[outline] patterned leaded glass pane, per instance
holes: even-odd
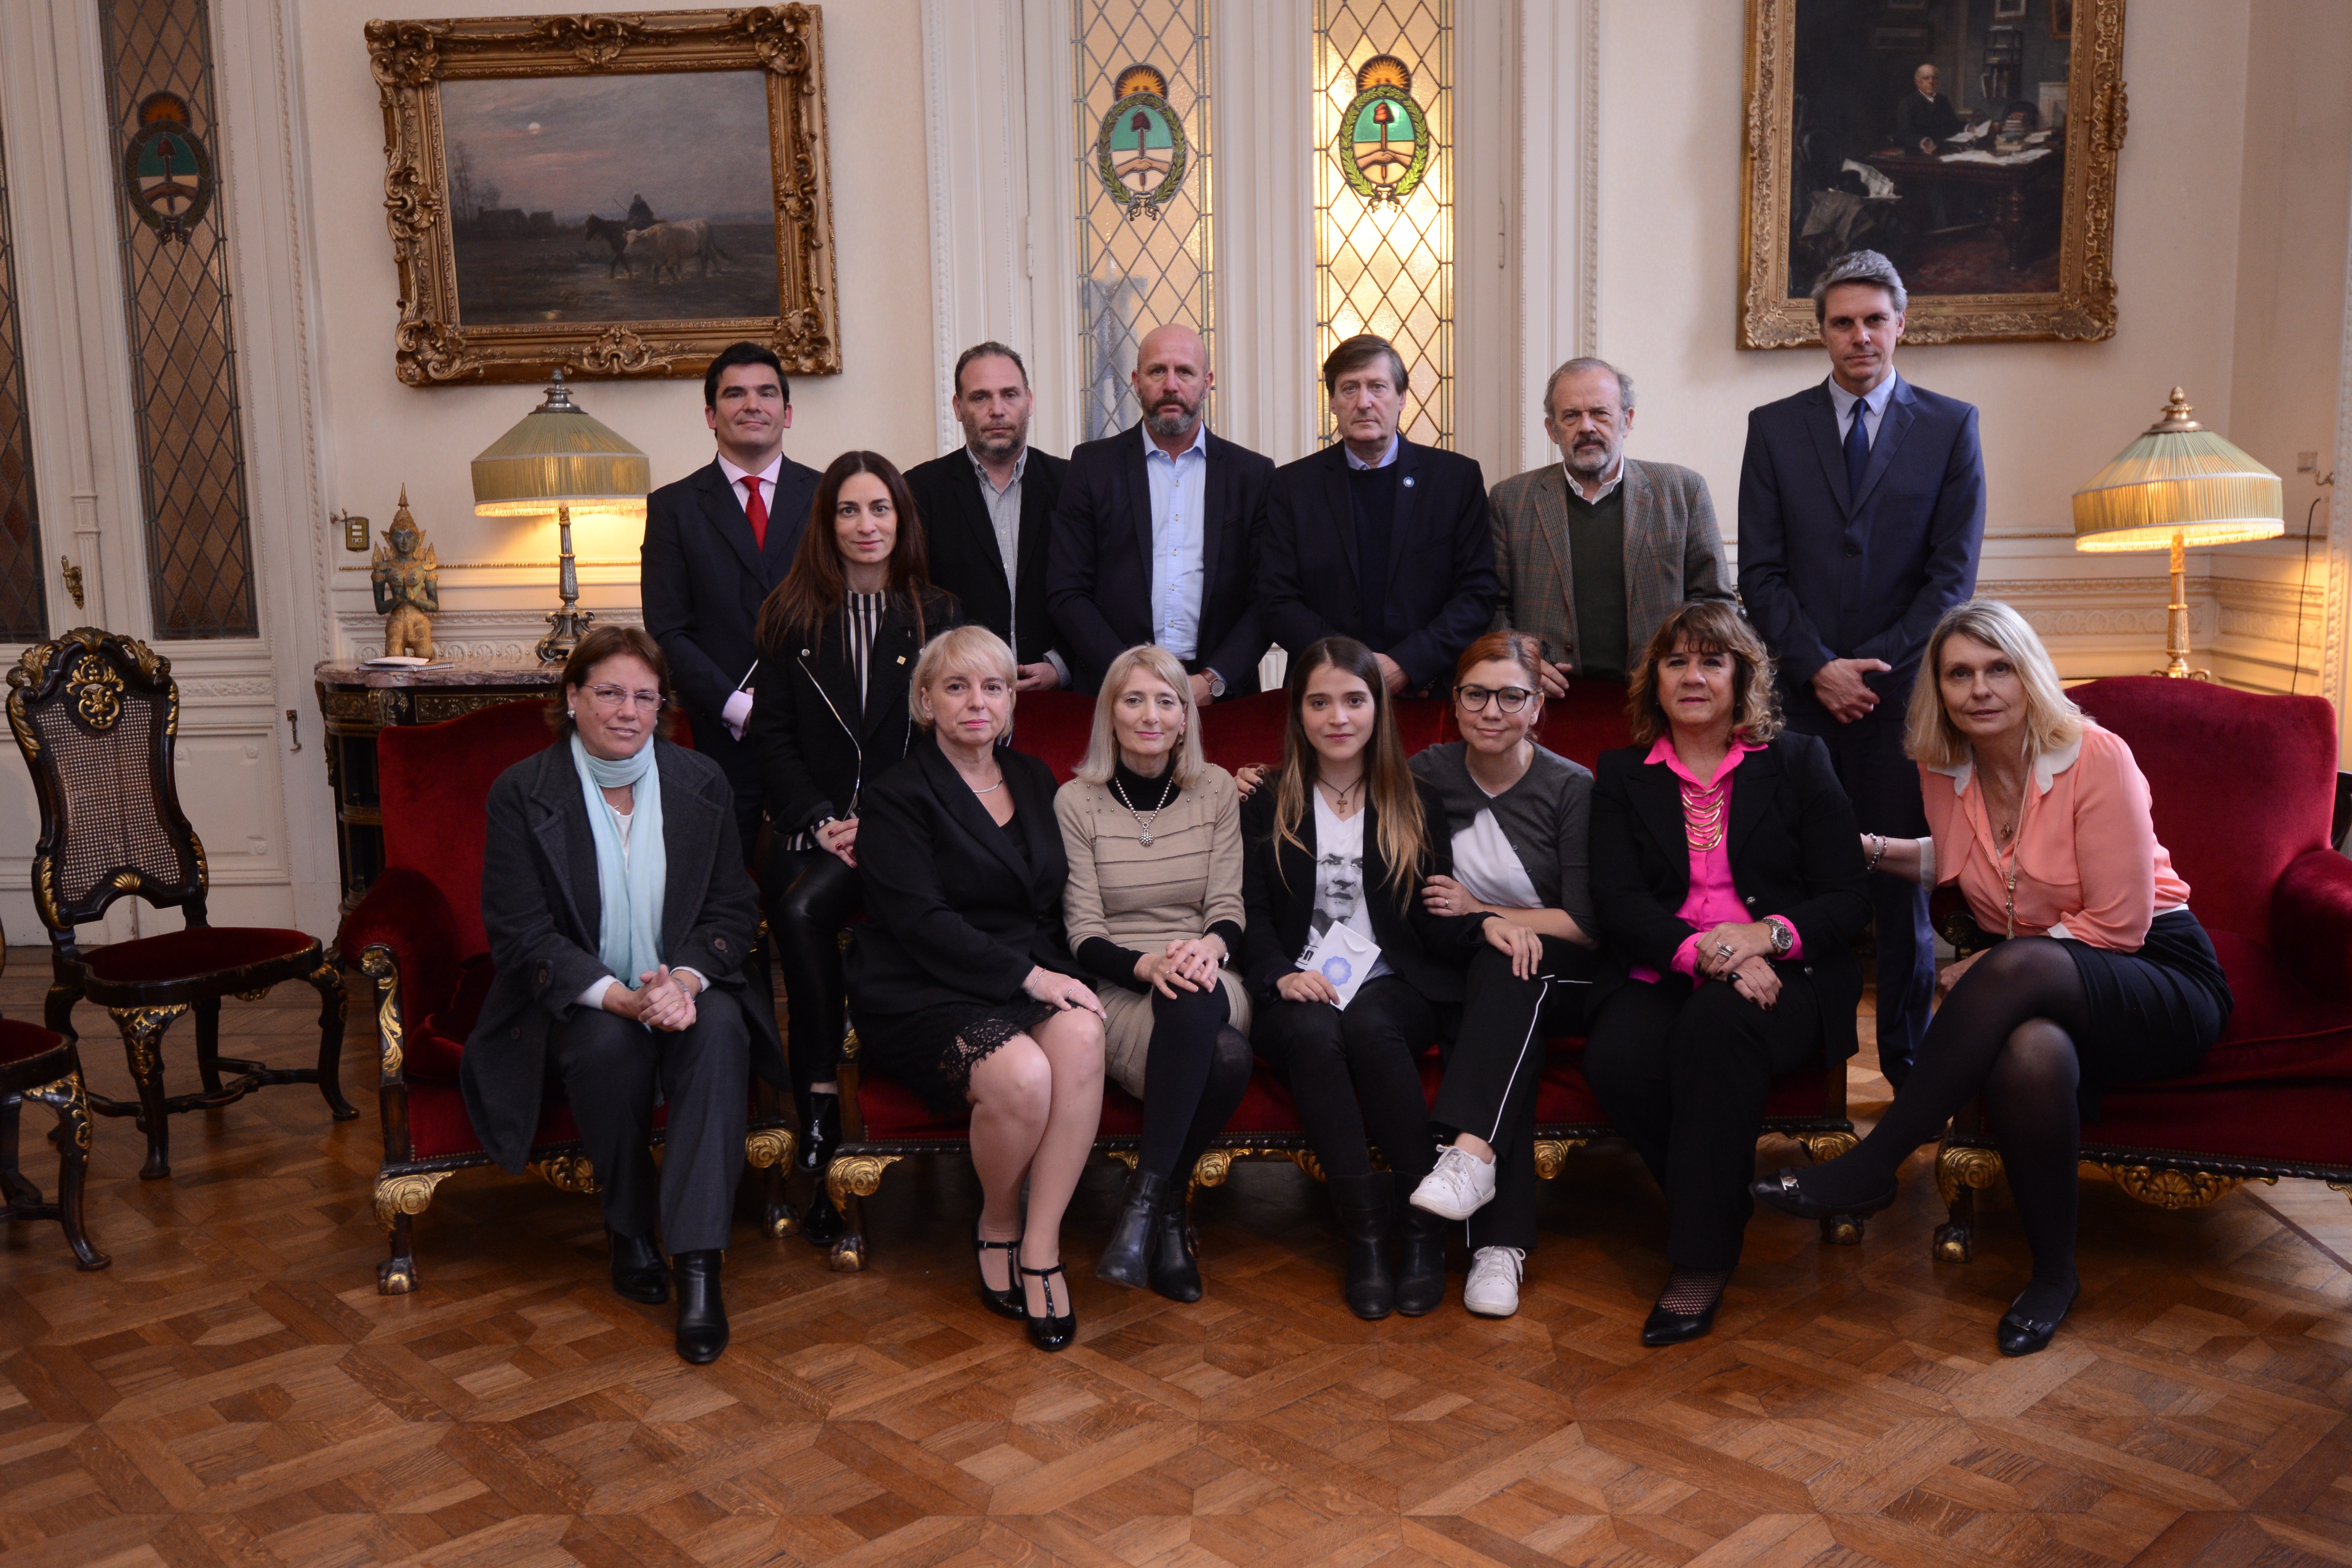
[[[43,554],[36,509],[13,248],[13,226],[9,213],[4,156],[0,158],[0,641],[17,643],[41,641],[48,636],[42,584]]]
[[[1392,342],[1405,362],[1412,394],[1402,430],[1407,438],[1433,446],[1451,446],[1453,335],[1452,0],[1316,0],[1315,189],[1317,213],[1318,361],[1344,339],[1369,331]],[[1323,434],[1333,434],[1327,410]]]
[[[221,194],[205,0],[100,0],[104,29],[142,486],[154,633],[161,638],[248,637],[258,634],[235,375],[227,248]]]
[[[1074,0],[1078,164],[1078,283],[1082,345],[1084,437],[1095,439],[1134,423],[1141,415],[1128,381],[1141,334],[1160,324],[1190,325],[1213,347],[1208,0]]]

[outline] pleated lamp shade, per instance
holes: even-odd
[[[646,455],[572,403],[560,367],[542,404],[475,458],[470,468],[478,516],[547,515],[563,507],[611,515],[642,517],[650,486],[650,464]]]
[[[2281,479],[2224,438],[2196,423],[2182,388],[2175,387],[2159,420],[2104,468],[2073,499],[2077,550],[2094,552],[2168,550],[2175,544],[2216,545],[2276,537],[2284,532],[2284,487]]]

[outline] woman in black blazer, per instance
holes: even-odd
[[[1033,1342],[1045,1351],[1066,1348],[1076,1331],[1058,1249],[1060,1223],[1098,1130],[1103,1075],[1103,1009],[1066,947],[1061,912],[1067,866],[1051,768],[1037,758],[996,744],[1011,725],[1016,671],[1010,648],[986,627],[965,626],[933,639],[913,674],[915,721],[933,734],[866,793],[867,824],[857,843],[868,914],[849,952],[846,974],[861,1040],[861,1062],[920,1093],[945,1115],[969,1103],[971,1149],[984,1196],[975,1237],[984,1304],[1003,1316],[1024,1319]]]
[[[615,1291],[633,1301],[666,1301],[676,1272],[677,1353],[693,1363],[714,1361],[729,1340],[719,1273],[744,1154],[750,1070],[781,1083],[784,1067],[765,984],[747,985],[741,966],[756,935],[757,893],[742,866],[731,791],[719,763],[655,737],[670,689],[667,663],[656,641],[640,628],[606,625],[584,637],[565,665],[557,743],[505,771],[489,793],[481,910],[496,973],[460,1061],[467,1113],[488,1152],[508,1172],[521,1173],[540,1122],[545,1085],[561,1082],[599,1182]],[[667,1102],[665,1157],[657,1174],[648,1152],[656,1105]]]
[[[908,753],[914,731],[907,699],[912,666],[926,638],[958,623],[954,601],[929,583],[924,539],[906,482],[879,454],[852,450],[838,457],[822,475],[793,565],[762,608],[758,626],[760,658],[748,740],[760,763],[772,843],[763,874],[769,920],[788,994],[792,1082],[805,1133],[795,1156],[801,1169],[818,1180],[802,1233],[820,1245],[838,1238],[843,1226],[820,1179],[840,1138],[837,1067],[844,1028],[839,931],[863,903],[856,844],[863,789]]]
[[[1444,1296],[1446,1220],[1403,1204],[1436,1156],[1417,1061],[1446,1032],[1463,994],[1462,963],[1483,942],[1484,916],[1438,917],[1419,896],[1425,879],[1451,871],[1443,804],[1407,767],[1376,655],[1354,638],[1323,637],[1291,661],[1283,763],[1257,784],[1244,808],[1244,979],[1252,994],[1255,1052],[1287,1080],[1348,1238],[1346,1302],[1364,1320],[1432,1311]],[[1339,991],[1359,974],[1359,942],[1378,948],[1370,971],[1342,1009]],[[1389,1254],[1391,1229],[1401,1232],[1402,1257],[1392,1274]],[[1372,1172],[1370,1144],[1386,1155],[1390,1173]]]
[[[1643,1329],[1646,1345],[1678,1343],[1708,1332],[1751,1212],[1754,1148],[1771,1079],[1818,1056],[1835,1066],[1854,1054],[1862,974],[1850,943],[1871,918],[1854,814],[1819,739],[1781,732],[1769,655],[1738,608],[1726,601],[1692,601],[1661,624],[1630,684],[1629,714],[1638,744],[1600,757],[1591,818],[1591,890],[1602,937],[1633,971],[1597,1003],[1583,1068],[1614,1126],[1631,1139],[1670,1200],[1669,1282]]]

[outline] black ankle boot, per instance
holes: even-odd
[[[1150,1288],[1161,1296],[1183,1303],[1196,1302],[1202,1298],[1203,1288],[1191,1231],[1184,1194],[1171,1183],[1165,1199],[1155,1212],[1149,1250],[1148,1278]]]
[[[658,1247],[650,1237],[627,1237],[607,1227],[612,1286],[623,1299],[647,1304],[661,1304],[669,1299],[669,1272]]]
[[[812,1092],[798,1095],[803,1130],[795,1158],[796,1168],[812,1178],[812,1196],[800,1219],[799,1233],[814,1246],[829,1247],[845,1233],[846,1226],[826,1186],[826,1173],[841,1141],[839,1095]]]
[[[1345,1299],[1350,1312],[1366,1321],[1385,1319],[1396,1306],[1396,1282],[1390,1268],[1389,1252],[1394,1211],[1393,1178],[1384,1173],[1330,1179],[1328,1184],[1343,1236],[1347,1238]]]
[[[1444,1302],[1446,1287],[1446,1240],[1458,1223],[1406,1204],[1398,1207],[1399,1262],[1395,1277],[1395,1310],[1409,1317],[1427,1314]]]
[[[722,1251],[712,1249],[676,1254],[672,1259],[678,1300],[676,1342],[677,1352],[688,1363],[699,1365],[715,1361],[728,1345],[730,1333],[720,1287]]]
[[[1150,1284],[1149,1259],[1154,1217],[1167,1196],[1170,1184],[1163,1178],[1138,1172],[1130,1176],[1118,1215],[1098,1258],[1096,1271],[1097,1278],[1139,1289]]]

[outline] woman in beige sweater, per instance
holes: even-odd
[[[1192,1165],[1236,1108],[1249,1082],[1248,999],[1235,972],[1226,966],[1241,944],[1243,856],[1238,793],[1231,774],[1203,761],[1191,683],[1180,662],[1163,647],[1144,645],[1120,654],[1105,675],[1087,755],[1055,801],[1069,867],[1064,904],[1067,939],[1082,969],[1103,981],[1106,1072],[1144,1103],[1144,1126],[1134,1175],[1097,1275],[1130,1287],[1147,1285],[1175,1300],[1197,1301],[1202,1289],[1183,1213]]]

